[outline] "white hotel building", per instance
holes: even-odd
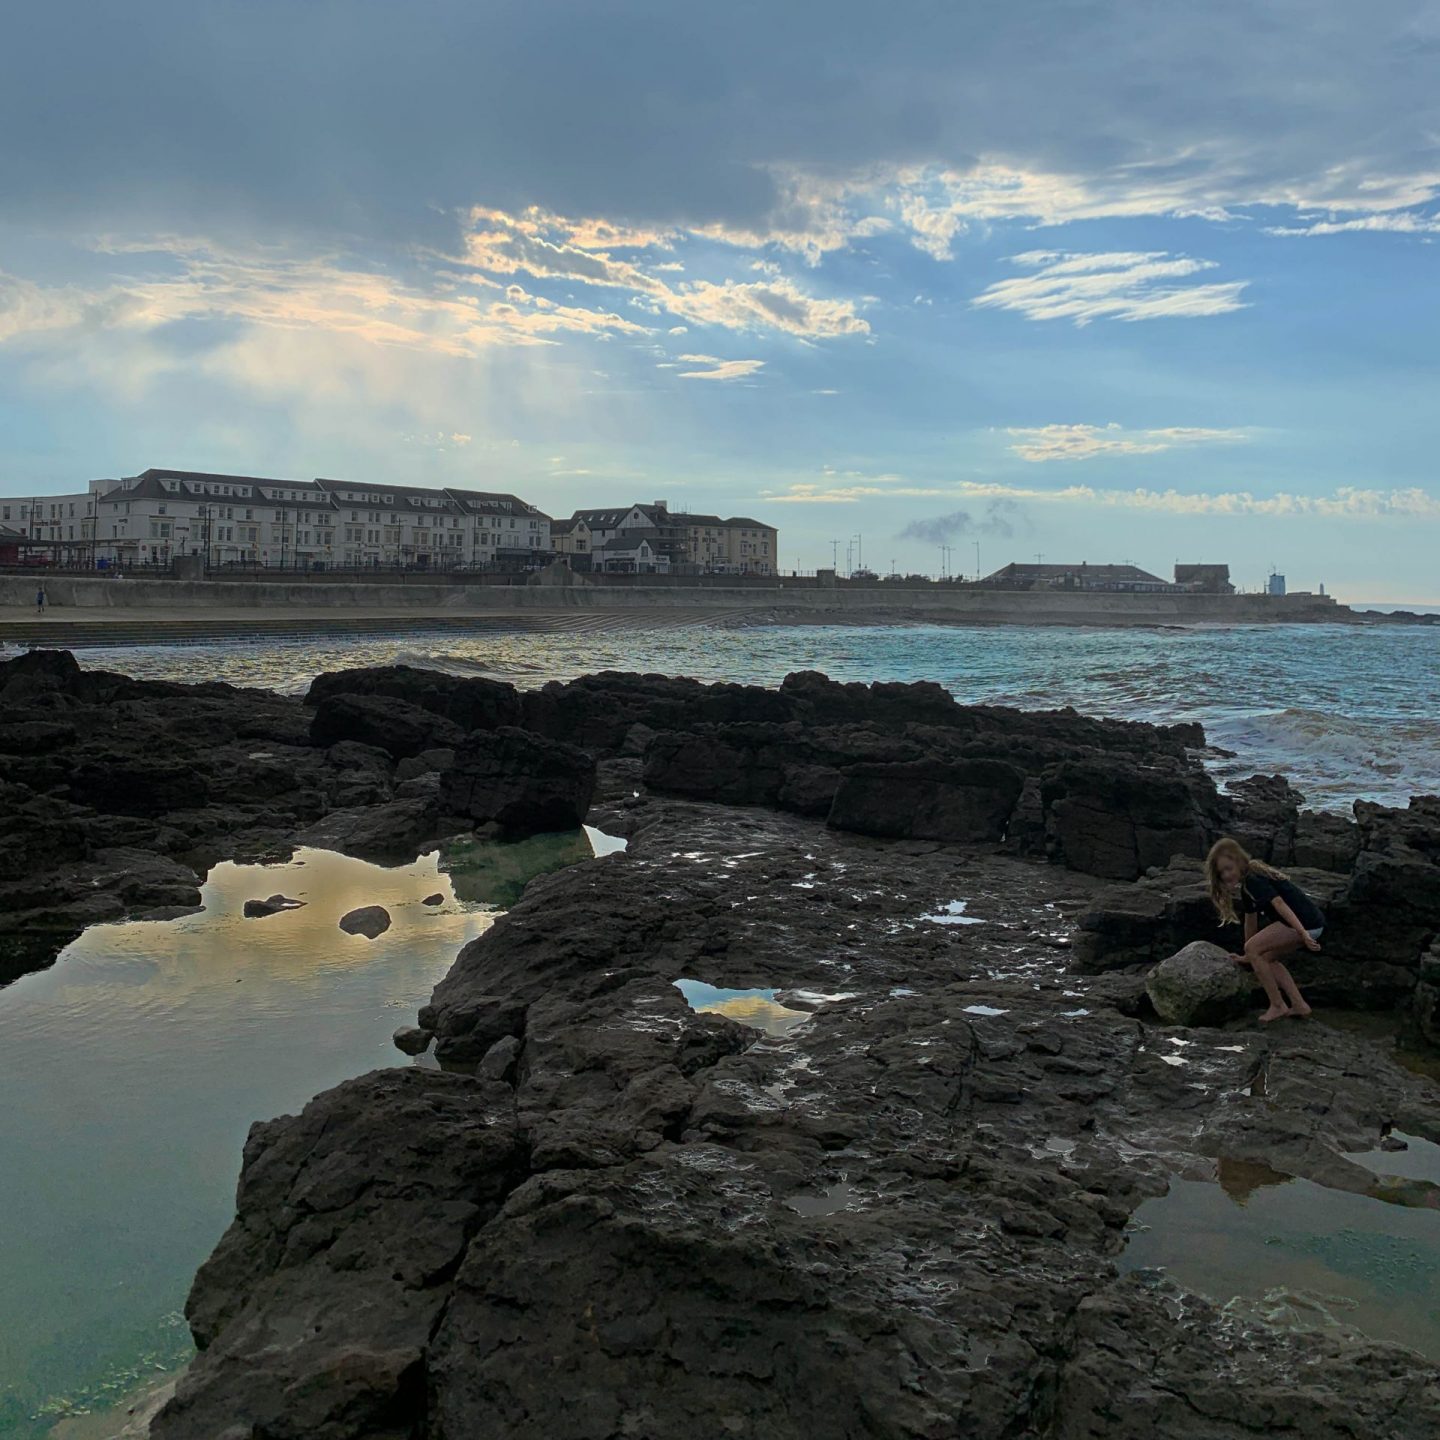
[[[151,468],[127,479],[94,481],[83,494],[0,500],[0,530],[12,531],[30,542],[52,544],[78,557],[121,567],[167,563],[181,555],[201,555],[210,567],[253,565],[268,568],[490,567],[498,563],[508,568],[549,557],[551,518],[512,494],[327,480],[293,481]]]

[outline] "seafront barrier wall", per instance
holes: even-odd
[[[1157,624],[1343,622],[1354,616],[1328,596],[1217,595],[988,590],[975,587],[842,586],[831,588],[797,585],[676,587],[662,584],[611,586],[603,583],[482,585],[365,582],[197,581],[165,579],[56,576],[44,580],[48,598],[55,612],[68,611],[79,621],[124,611],[129,619],[143,620],[145,612],[164,612],[167,619],[204,618],[208,610],[266,616],[333,610],[341,614],[434,616],[454,619],[532,612],[653,610],[658,608],[742,612],[803,621],[861,619],[873,624],[893,615],[896,623],[1153,625]],[[0,576],[0,608],[16,616],[34,608],[36,578],[28,576]]]

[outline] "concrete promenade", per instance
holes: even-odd
[[[1350,621],[1356,617],[1328,597],[1003,591],[972,588],[876,586],[728,588],[590,584],[493,586],[446,584],[243,582],[53,576],[45,581],[50,608],[44,618],[36,616],[34,577],[0,576],[0,638],[10,644],[97,645],[325,633],[383,634],[422,629],[485,630],[572,630],[671,627],[706,624],[776,624],[1166,626]]]

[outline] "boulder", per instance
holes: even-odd
[[[384,751],[391,759],[399,760],[437,749],[453,748],[463,737],[463,731],[451,721],[407,700],[381,695],[359,695],[342,693],[327,697],[319,703],[311,723],[310,736],[313,745],[326,748],[342,741],[355,741]]]
[[[437,892],[423,898],[421,903],[427,906],[438,906],[443,904],[445,900],[445,895],[441,892]]]
[[[263,918],[274,914],[305,907],[306,902],[276,894],[263,899],[249,899],[244,902],[243,915],[247,918]]]
[[[502,727],[492,732],[474,732],[456,748],[455,763],[442,777],[441,804],[446,813],[466,816],[478,824],[494,822],[511,835],[524,835],[578,828],[588,811],[596,783],[596,765],[593,756],[570,745],[547,739],[513,727]]]
[[[373,940],[390,928],[392,921],[389,913],[382,905],[373,905],[357,908],[346,913],[338,922],[339,928],[344,932],[355,935],[361,935]]]
[[[1220,946],[1197,940],[1154,967],[1146,980],[1146,991],[1157,1014],[1164,1022],[1189,1026],[1218,1025],[1244,1014],[1253,1004],[1254,978],[1248,968],[1236,964]]]
[[[428,1049],[433,1039],[433,1032],[418,1026],[406,1025],[397,1028],[392,1034],[392,1043],[405,1054],[415,1056],[422,1054]]]

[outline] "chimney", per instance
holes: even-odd
[[[663,513],[668,513],[668,501],[661,499],[657,499],[652,502],[652,508]]]

